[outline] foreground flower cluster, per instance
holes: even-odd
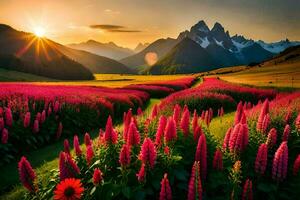
[[[52,181],[44,180],[43,176],[37,176],[25,157],[20,160],[19,167],[20,179],[22,183],[28,190],[27,199],[33,198],[78,199],[156,199],[164,200],[177,199],[258,199],[265,198],[272,199],[276,198],[283,199],[287,196],[293,199],[299,195],[300,165],[299,145],[300,140],[299,126],[300,112],[299,108],[300,96],[292,93],[287,102],[279,95],[273,100],[264,97],[275,97],[272,90],[246,89],[245,90],[261,99],[257,99],[238,102],[230,128],[223,131],[225,136],[222,142],[210,134],[210,128],[213,124],[214,117],[223,118],[224,112],[228,113],[228,108],[222,106],[218,107],[200,107],[196,110],[192,103],[181,106],[175,102],[171,112],[164,110],[165,106],[154,106],[150,115],[144,114],[134,115],[131,109],[123,114],[123,125],[120,129],[113,127],[113,117],[109,116],[106,121],[105,129],[99,129],[99,137],[92,141],[90,135],[86,132],[82,147],[77,136],[73,138],[74,152],[70,151],[70,142],[65,139],[63,151],[59,155],[59,168],[51,174]],[[232,90],[232,96],[238,86],[228,86],[225,90]],[[283,113],[277,116],[272,113]],[[282,104],[275,104],[284,101]]]

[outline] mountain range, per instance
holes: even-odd
[[[133,73],[133,71],[123,64],[112,59],[90,53],[90,52],[80,50],[76,50],[60,44],[46,38],[40,38],[31,33],[29,33],[18,31],[9,26],[4,24],[0,24],[0,68],[30,73],[56,79],[74,80],[93,79],[93,73]]]
[[[253,63],[258,63],[271,58],[278,53],[289,47],[300,44],[300,42],[285,40],[273,43],[267,43],[261,40],[255,41],[251,39],[247,39],[241,35],[235,35],[231,36],[220,23],[216,22],[210,30],[203,19],[189,29],[180,33],[176,39],[170,38],[157,40],[142,51],[136,54],[120,60],[124,64],[134,69],[138,69],[140,71],[146,71],[150,73],[185,73],[183,66],[188,66],[187,72],[191,68],[197,68],[197,72],[217,68],[238,65],[245,65]],[[148,52],[153,52],[157,54],[158,60],[153,66],[147,66],[144,57]],[[199,46],[201,49],[203,55],[197,54],[199,56],[194,56],[194,51],[200,52]],[[188,38],[195,42],[198,46],[194,45],[191,41],[188,42],[190,45],[187,45],[187,41],[185,38]],[[183,54],[187,59],[182,59]],[[194,48],[189,50],[185,48]],[[195,59],[194,61],[188,60],[190,59]],[[211,65],[207,66],[208,62]],[[180,44],[182,41],[184,44]]]

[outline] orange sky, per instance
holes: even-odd
[[[85,41],[89,39],[93,39],[102,42],[114,41],[116,44],[133,48],[140,42],[151,42],[162,37],[176,37],[182,31],[189,28],[198,21],[204,19],[210,27],[217,21],[221,23],[231,34],[239,33],[245,36],[256,40],[261,39],[267,41],[275,41],[283,39],[287,37],[291,40],[300,40],[300,28],[299,23],[300,15],[297,10],[300,10],[300,1],[287,0],[283,1],[279,0],[254,0],[250,1],[242,0],[184,0],[154,0],[150,1],[136,0],[112,0],[108,1],[100,0],[0,0],[0,23],[8,24],[17,29],[29,32],[33,32],[36,27],[43,27],[46,31],[45,35],[49,38],[64,44]],[[104,25],[123,26],[113,31],[109,29],[103,30],[90,28],[90,25]]]

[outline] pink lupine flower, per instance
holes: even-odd
[[[126,142],[127,138],[127,135],[130,123],[131,123],[132,114],[132,110],[130,108],[127,113],[124,113],[123,122],[124,126],[123,131],[123,138]]]
[[[165,130],[164,139],[165,139],[165,143],[168,143],[169,142],[177,139],[177,135],[176,124],[175,120],[171,117],[169,117]]]
[[[80,170],[77,165],[71,157],[72,156],[70,156],[64,152],[61,152],[59,156],[59,167],[60,179],[61,181],[67,178],[74,178],[80,174]]]
[[[56,113],[59,112],[60,108],[60,103],[57,101],[55,101],[53,110],[55,114]]]
[[[86,146],[87,147],[92,145],[92,141],[91,141],[89,133],[85,133],[84,140],[84,142]]]
[[[169,156],[170,154],[170,149],[167,145],[166,147],[165,145],[164,150],[165,155]]]
[[[263,121],[262,128],[261,132],[263,133],[267,133],[266,132],[271,122],[271,119],[269,114],[266,114]]]
[[[157,130],[155,137],[155,144],[159,146],[162,144],[162,139],[164,135],[164,133],[166,126],[167,122],[167,118],[164,115],[160,116],[159,121],[159,122]]]
[[[145,179],[146,173],[145,169],[145,165],[146,164],[142,163],[141,167],[138,173],[139,174],[136,174],[137,177],[139,182],[143,182]]]
[[[202,134],[199,139],[198,142],[195,157],[195,161],[200,161],[201,174],[201,178],[204,179],[206,179],[207,167],[207,147],[205,134]]]
[[[220,114],[219,112],[220,117],[224,116],[224,110],[222,106],[220,109]]]
[[[291,110],[288,110],[288,111],[284,117],[284,120],[285,124],[288,124],[291,118],[292,114]]]
[[[247,118],[245,113],[243,110],[242,116],[240,120],[240,123],[245,124],[247,124]]]
[[[6,108],[5,111],[5,122],[7,126],[11,127],[13,123],[13,119],[12,112],[10,108]]]
[[[293,175],[296,176],[297,176],[298,173],[300,169],[300,155],[299,153],[294,163],[293,168]]]
[[[4,111],[2,107],[0,107],[0,117],[4,117],[3,116]]]
[[[198,126],[198,117],[196,109],[195,108],[193,115],[192,124],[192,129],[194,133],[195,131],[195,130]]]
[[[207,110],[206,109],[205,114],[204,120],[206,125],[209,126],[210,120],[209,111]]]
[[[140,142],[140,135],[138,131],[135,123],[133,122],[135,121],[131,121],[131,123],[130,123],[127,135],[127,141],[126,141],[129,146],[135,146],[139,144]]]
[[[165,172],[164,177],[161,182],[161,188],[159,198],[159,200],[172,200],[172,194],[171,189],[168,178],[167,179],[167,175]]]
[[[41,123],[41,113],[39,111],[36,115],[35,119],[39,121],[40,125]]]
[[[190,113],[188,109],[183,113],[181,120],[180,126],[182,130],[185,137],[187,137],[189,133],[189,129]]]
[[[232,130],[233,130],[231,126],[227,131],[224,138],[223,147],[224,150],[228,148],[226,147],[229,147],[229,143],[231,136]]]
[[[274,180],[281,181],[285,179],[287,174],[288,156],[288,149],[287,142],[285,141],[281,143],[281,144],[275,153],[273,161],[272,172],[272,177]]]
[[[50,116],[52,113],[52,109],[50,105],[49,105],[47,113],[47,116]]]
[[[92,160],[94,156],[94,153],[93,148],[90,144],[89,146],[87,146],[86,156],[87,164],[90,165]]]
[[[61,137],[63,129],[63,126],[61,122],[59,122],[56,134],[56,139],[59,139]]]
[[[137,115],[139,116],[143,114],[143,111],[141,107],[140,106],[137,110]]]
[[[180,118],[181,108],[177,103],[174,108],[173,114],[173,118],[176,123],[178,123]]]
[[[154,106],[151,113],[151,119],[153,119],[157,116],[158,112],[158,107],[159,106],[155,105]]]
[[[33,133],[38,133],[39,131],[39,121],[38,120],[34,120],[33,129]]]
[[[6,144],[8,142],[8,138],[9,134],[7,129],[5,127],[2,131],[1,138],[1,142],[2,144]]]
[[[237,141],[238,136],[240,133],[242,128],[242,124],[241,123],[237,123],[239,124],[235,125],[233,129],[231,135],[230,133],[230,137],[229,141],[228,146],[230,150],[230,151],[234,151]]]
[[[215,152],[213,160],[213,169],[221,171],[223,170],[223,158],[222,153],[220,149],[217,149]]]
[[[262,175],[265,173],[266,168],[267,164],[268,148],[266,144],[261,144],[259,147],[256,158],[255,163],[255,169],[256,173],[258,173]]]
[[[94,170],[93,177],[93,184],[96,186],[100,184],[101,184],[101,183],[103,180],[102,173],[100,169],[99,168],[95,168]]]
[[[107,120],[106,127],[104,135],[104,139],[106,143],[110,143],[115,144],[117,143],[117,137],[118,137],[116,132],[115,132],[113,128],[112,119],[110,115]]]
[[[76,156],[78,156],[78,157],[82,155],[82,151],[80,147],[79,140],[78,136],[76,135],[75,135],[73,140],[73,144]]]
[[[194,135],[194,141],[196,141],[196,143],[201,135],[202,133],[203,135],[203,132],[201,126],[202,125],[198,125],[195,129],[194,132],[193,137]]]
[[[70,155],[71,155],[70,152],[70,147],[68,139],[65,139],[64,142],[64,152]]]
[[[123,144],[121,151],[120,150],[119,162],[123,168],[124,167],[125,167],[129,165],[130,163],[131,158],[130,157],[130,146],[126,144]]]
[[[290,125],[288,124],[287,123],[284,129],[284,131],[282,137],[282,141],[288,141],[289,136],[291,129],[290,130]]]
[[[140,158],[144,164],[149,164],[151,168],[153,168],[156,160],[157,155],[155,147],[151,139],[149,138],[145,138],[141,148],[140,154]]]
[[[190,179],[189,182],[188,191],[188,195],[187,199],[190,200],[202,200],[202,185],[200,175],[201,175],[200,170],[200,165],[199,161],[195,161],[193,165],[193,166]]]
[[[104,137],[104,132],[101,128],[99,131],[98,141],[98,145],[100,145],[105,144]]]
[[[27,190],[31,192],[35,192],[37,189],[36,184],[35,186],[36,177],[35,173],[27,159],[23,156],[19,162],[18,164],[18,168],[20,180],[23,185]]]
[[[243,189],[242,200],[253,200],[252,184],[252,181],[248,179],[247,179],[244,185]]]
[[[5,125],[3,117],[0,117],[0,132],[4,127]]]
[[[201,120],[204,121],[205,119],[205,113],[204,109],[201,113]]]
[[[47,111],[43,110],[41,116],[41,123],[44,123],[46,119],[46,112]]]
[[[299,113],[295,121],[295,127],[296,127],[298,132],[300,132],[300,113]]]
[[[275,146],[277,142],[277,130],[274,128],[273,128],[269,131],[268,136],[266,141],[266,145],[267,144],[269,148],[271,148]]]
[[[241,120],[243,112],[244,112],[243,109],[243,105],[242,101],[240,101],[237,106],[237,109],[235,115],[234,121],[234,125],[238,124]]]
[[[23,123],[24,128],[25,128],[29,127],[30,123],[31,113],[29,112],[28,111],[25,115]]]
[[[269,103],[268,99],[266,99],[263,104],[261,109],[260,114],[257,121],[257,128],[256,126],[257,131],[261,132],[263,129],[263,123],[265,116],[265,115],[269,113]]]

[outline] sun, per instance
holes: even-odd
[[[45,36],[45,32],[46,32],[44,28],[42,27],[38,27],[34,28],[34,34],[38,37],[44,37]]]

